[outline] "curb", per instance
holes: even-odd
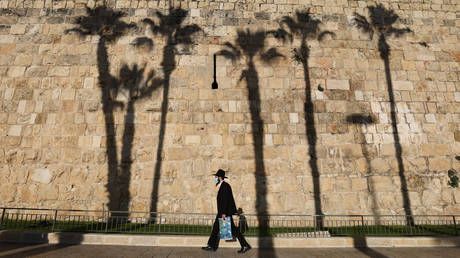
[[[182,247],[199,247],[207,245],[208,236],[166,236],[144,235],[112,234],[78,233],[17,232],[11,231],[0,231],[0,242],[11,243],[29,243],[37,244],[41,243],[58,244],[77,244],[100,245],[117,245],[140,246],[158,246],[169,247],[173,246]],[[275,248],[297,248],[348,247],[460,247],[460,237],[356,237],[306,238],[272,238],[272,245],[269,238],[261,238],[260,245],[257,237],[246,237],[249,244],[255,248],[262,247],[262,248],[271,246]],[[220,247],[239,247],[239,242],[227,242],[221,241]]]

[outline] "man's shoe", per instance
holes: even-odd
[[[250,250],[251,248],[251,246],[247,245],[249,246],[244,246],[238,251],[236,252],[240,253],[244,253]]]
[[[202,250],[209,251],[216,251],[217,248],[216,248],[209,246],[205,246],[207,247],[202,247]]]

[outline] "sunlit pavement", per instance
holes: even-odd
[[[195,247],[150,247],[128,246],[79,245],[52,245],[46,244],[36,245],[10,244],[0,243],[0,257],[95,257],[183,257],[264,257],[262,258],[277,257],[281,258],[286,257],[339,257],[430,257],[455,258],[460,257],[460,247],[414,248],[378,248],[366,249],[344,248],[308,248],[304,249],[284,248],[277,249],[273,251],[262,249],[259,255],[259,250],[253,248],[244,254],[238,254],[236,248],[221,248],[214,252],[208,252]]]

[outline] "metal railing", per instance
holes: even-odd
[[[124,211],[120,212],[99,210],[69,210],[18,208],[0,208],[1,212],[0,225],[0,230],[21,231],[67,232],[119,233],[140,234],[198,235],[210,235],[216,214],[194,213],[174,213],[162,212],[152,213],[146,212]],[[253,214],[244,214],[244,216],[233,216],[235,223],[246,236],[297,237],[363,236],[458,236],[458,227],[456,221],[457,215],[414,215],[410,216],[400,215],[295,215],[284,214],[259,216]],[[259,224],[269,225],[268,230],[260,230]]]

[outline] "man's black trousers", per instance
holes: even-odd
[[[220,238],[219,235],[219,217],[217,216],[214,223],[212,230],[212,232],[208,241],[208,246],[212,247],[217,250],[219,243]],[[239,230],[235,225],[232,217],[230,216],[231,221],[231,225],[232,235],[233,236],[237,238],[241,246],[249,246],[249,245]]]

